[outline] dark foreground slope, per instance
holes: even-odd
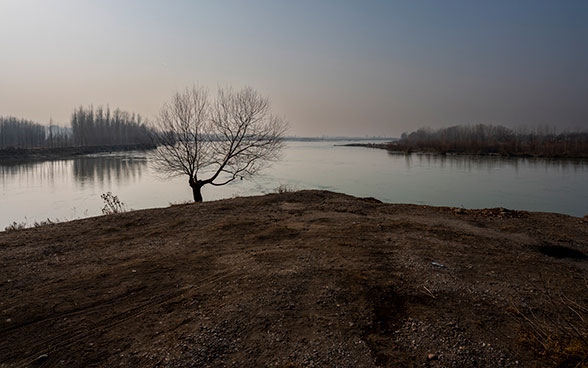
[[[586,364],[577,359],[585,347],[579,340],[567,339],[564,328],[549,325],[562,316],[574,317],[565,303],[587,304],[588,222],[564,215],[493,210],[470,211],[409,205],[392,205],[328,192],[305,191],[170,207],[81,220],[33,229],[0,234],[0,366],[134,366],[147,367],[252,366],[292,367],[305,366],[371,367],[378,366],[534,366]],[[545,328],[558,345],[547,345],[536,327]]]

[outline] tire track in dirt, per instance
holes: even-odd
[[[43,354],[48,354],[65,349],[80,341],[96,335],[100,335],[132,319],[151,313],[166,304],[173,304],[175,301],[185,299],[184,293],[188,291],[193,293],[213,284],[233,276],[238,270],[228,271],[220,271],[204,279],[202,283],[196,286],[188,286],[173,290],[173,292],[162,292],[157,295],[139,301],[140,304],[132,303],[136,306],[97,321],[83,331],[68,331],[44,341],[38,343],[28,350],[36,352],[19,359],[9,355],[5,356],[6,361],[15,360],[21,360],[18,366],[26,367],[37,357]],[[114,306],[120,305],[124,300],[113,298],[104,303],[100,302],[87,308],[81,307],[77,310],[69,313],[64,313],[58,316],[54,316],[27,324],[15,327],[11,330],[28,327],[52,320],[74,316],[81,317],[106,310]],[[131,291],[124,299],[131,297],[135,294]],[[0,345],[0,352],[7,348]]]

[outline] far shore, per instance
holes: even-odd
[[[132,145],[103,145],[97,146],[75,147],[43,148],[34,148],[30,149],[20,148],[16,148],[0,149],[0,162],[7,162],[25,160],[47,160],[69,158],[82,155],[109,152],[118,152],[140,150],[149,150],[153,148],[152,146],[143,144],[134,144]]]
[[[442,151],[431,149],[421,150],[419,149],[399,147],[396,142],[389,142],[385,143],[359,143],[339,144],[334,146],[356,147],[360,147],[380,149],[386,149],[389,153],[402,154],[428,154],[444,156],[474,156],[497,157],[528,158],[559,159],[588,160],[588,153],[580,155],[562,154],[558,155],[536,154],[524,152],[471,152],[452,150]]]

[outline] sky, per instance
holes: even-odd
[[[153,119],[165,101],[176,91],[195,84],[209,88],[250,86],[271,99],[274,112],[290,121],[290,136],[396,136],[419,128],[484,123],[530,128],[549,125],[560,129],[588,129],[588,1],[440,1],[250,0],[246,1],[82,0],[0,0],[0,116],[15,116],[47,124],[50,120],[67,126],[74,107],[85,105],[117,107]]]

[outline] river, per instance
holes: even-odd
[[[374,197],[385,202],[396,203],[410,203],[471,208],[501,207],[537,211],[558,212],[581,217],[588,214],[588,162],[584,161],[462,156],[443,156],[420,154],[391,154],[384,150],[356,147],[334,146],[350,142],[288,142],[282,158],[257,176],[247,180],[239,180],[222,187],[203,187],[204,201],[241,196],[258,195],[273,192],[280,184],[295,189],[321,189],[341,192],[362,197]],[[47,219],[63,221],[99,215],[104,204],[100,195],[111,191],[130,209],[163,207],[192,200],[186,177],[163,177],[150,166],[148,152],[133,151],[124,153],[98,154],[60,160],[13,163],[0,162],[0,230],[12,222],[32,224]]]

